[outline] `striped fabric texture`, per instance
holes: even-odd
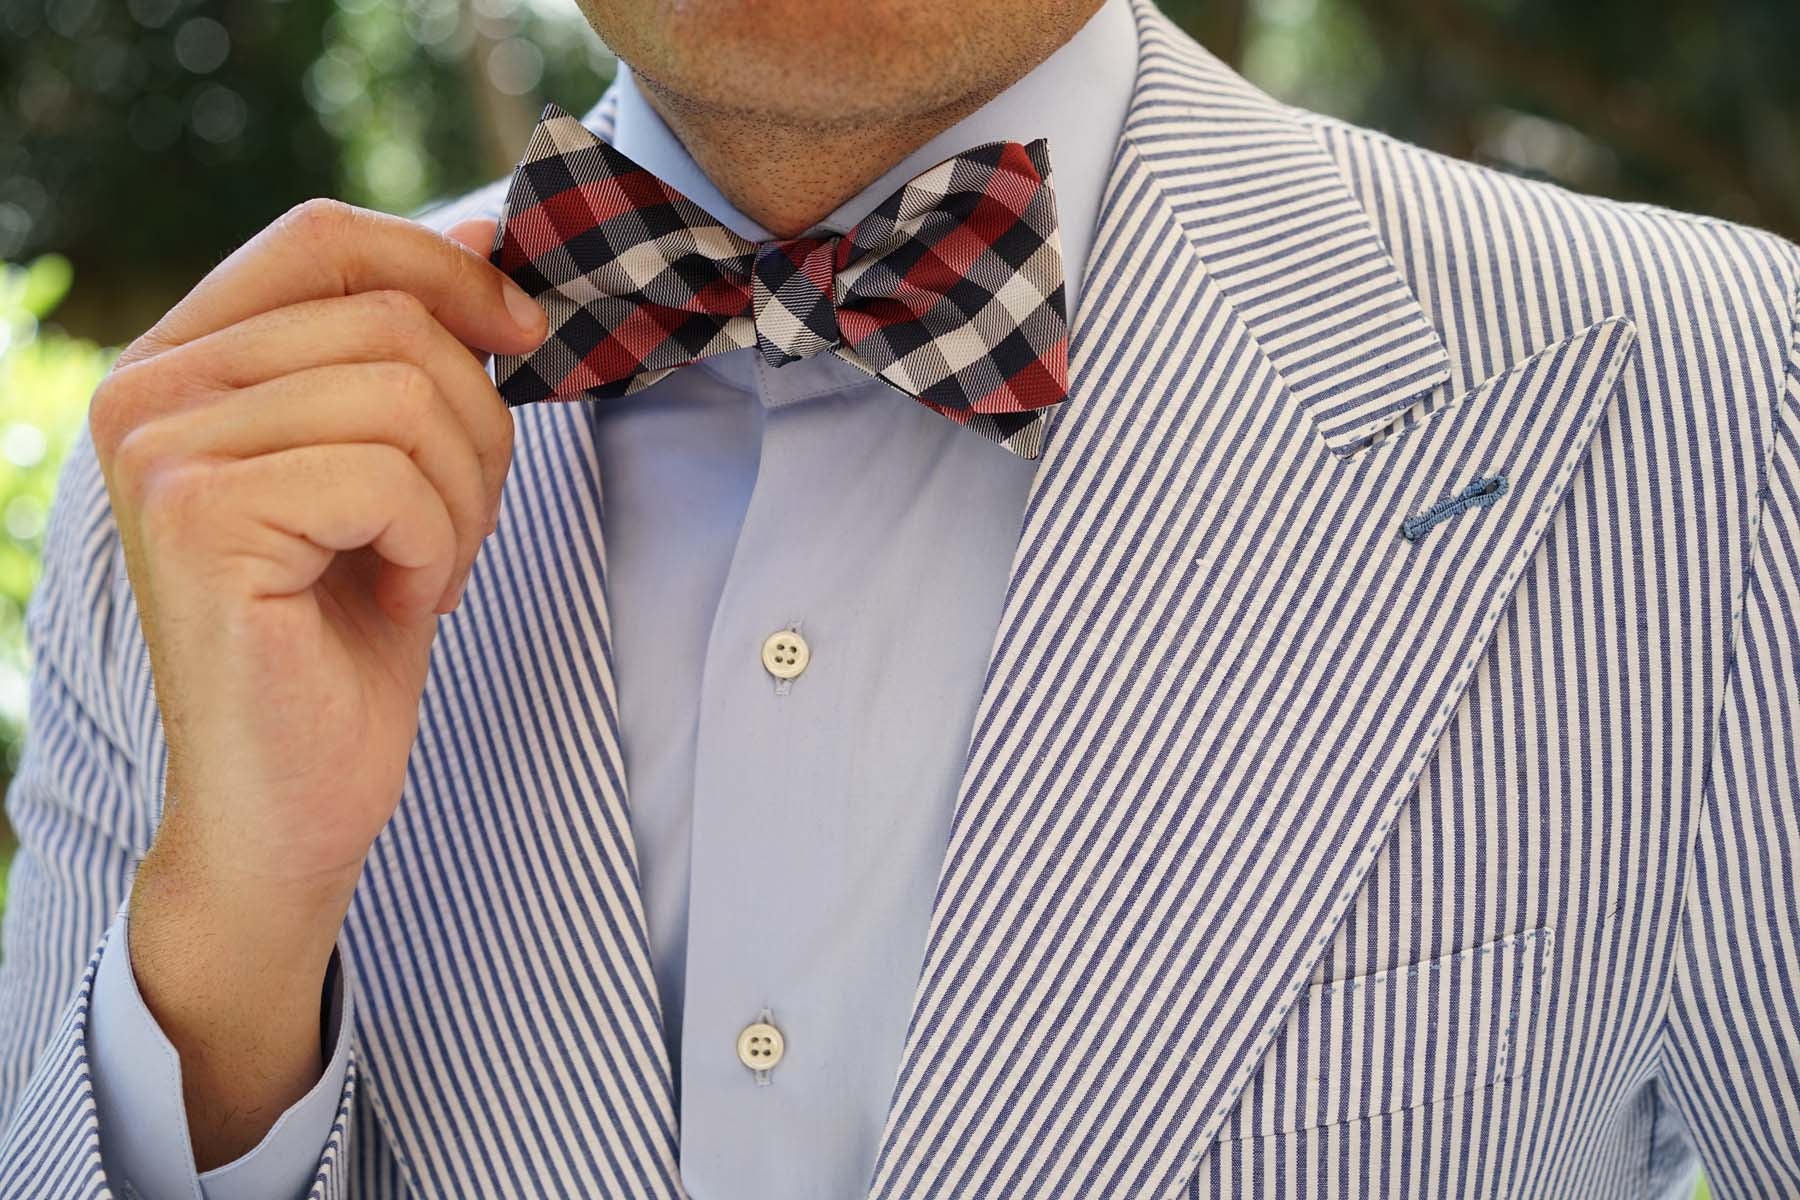
[[[1589,198],[1456,161],[1270,100],[1137,0],[1141,68],[1072,332],[1070,396],[1050,421],[974,728],[871,1197],[1684,1197],[1702,1160],[1720,1197],[1800,1196],[1800,752],[1800,248],[1740,225]],[[675,1114],[626,818],[589,404],[522,405],[504,514],[457,611],[442,619],[404,801],[374,848],[342,941],[356,1008],[354,1074],[312,1195],[681,1197]],[[82,1041],[88,965],[153,831],[166,755],[104,485],[85,438],[65,468],[30,629],[39,664],[26,757],[9,805],[21,837],[0,971],[0,1196],[106,1196]],[[434,225],[501,208],[504,180],[432,215]],[[1463,495],[1481,497],[1408,537],[1405,523]]]
[[[845,233],[751,242],[737,235],[553,103],[547,106],[510,181],[489,258],[547,310],[552,332],[539,349],[495,358],[497,387],[508,404],[610,397],[636,392],[694,360],[752,346],[775,368],[832,349],[839,357],[1022,457],[1037,458],[1049,409],[1066,398],[1068,341],[1063,270],[1046,144],[996,142],[969,148],[916,175]]]

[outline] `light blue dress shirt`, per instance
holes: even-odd
[[[652,955],[678,1097],[682,1181],[693,1200],[845,1200],[866,1190],[897,1069],[956,792],[1034,466],[828,354],[770,369],[752,348],[701,361],[634,395],[594,405],[624,761]],[[100,963],[89,1027],[104,1160],[112,1179],[148,1200],[303,1196],[329,1132],[346,1066],[354,998],[332,987],[329,1063],[314,1087],[241,1159],[196,1175],[185,1125],[177,1055],[141,1001],[129,968],[122,913]],[[913,153],[820,224],[841,233],[919,171],[975,143],[1047,137],[1072,314],[1136,72],[1136,38],[1127,0],[1109,0],[1072,40],[1009,89]],[[745,238],[771,236],[720,195],[621,69],[614,144]],[[761,1018],[783,1031],[786,1054],[770,1072],[751,1072],[736,1055],[739,1032]],[[783,628],[798,631],[812,655],[799,677],[779,681],[761,665],[763,640]]]

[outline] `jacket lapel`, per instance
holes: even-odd
[[[514,458],[497,537],[482,552],[462,607],[440,621],[417,741],[399,810],[372,850],[344,938],[356,991],[356,1032],[376,1118],[412,1185],[420,1194],[679,1196],[673,1097],[629,825],[611,665],[598,473],[589,405],[539,404],[516,408]],[[612,106],[604,103],[592,118],[602,134],[610,130]]]
[[[1620,317],[1568,334],[1466,394],[1449,395],[1446,349],[1323,151],[1300,124],[1137,1],[1141,57],[1137,92],[1112,177],[1072,350],[1073,388],[1038,469],[962,783],[872,1196],[1168,1196],[1185,1184],[1298,994],[1426,763],[1634,350],[1635,330]],[[1444,518],[1409,541],[1402,523],[1435,508]]]

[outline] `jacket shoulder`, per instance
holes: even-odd
[[[1765,450],[1771,418],[1797,369],[1796,329],[1800,322],[1800,246],[1776,233],[1741,222],[1595,195],[1434,151],[1338,118],[1286,106],[1322,143],[1423,306],[1444,335],[1454,368],[1471,387],[1501,360],[1520,358],[1601,319],[1627,315],[1637,329],[1643,366],[1634,390],[1650,421],[1686,421],[1696,414],[1758,430],[1751,454]]]
[[[1437,210],[1436,221],[1472,231],[1516,238],[1511,249],[1518,254],[1538,254],[1555,245],[1599,258],[1588,266],[1605,264],[1617,272],[1621,287],[1648,283],[1652,279],[1680,288],[1685,259],[1696,253],[1705,261],[1685,261],[1687,276],[1691,282],[1706,280],[1710,274],[1734,275],[1737,287],[1749,302],[1773,305],[1789,317],[1800,294],[1800,245],[1772,231],[1739,221],[1586,193],[1545,178],[1522,175],[1417,145],[1378,130],[1294,106],[1286,106],[1296,119],[1309,126],[1335,159],[1357,197],[1374,213],[1384,209],[1426,217],[1425,206]]]

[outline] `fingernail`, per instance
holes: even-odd
[[[543,309],[520,288],[509,280],[503,287],[504,298],[509,312],[521,330],[534,333],[543,326],[546,318]]]

